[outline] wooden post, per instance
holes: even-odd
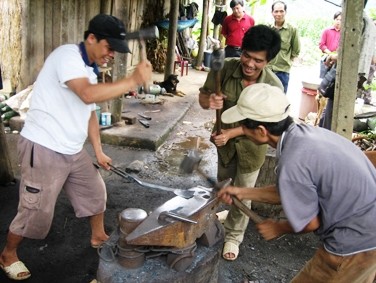
[[[339,52],[339,59],[337,65],[335,92],[333,106],[333,111],[331,129],[335,132],[349,139],[351,139],[353,128],[354,106],[357,88],[358,74],[359,56],[361,45],[362,23],[364,0],[358,1],[348,1],[344,0],[342,3],[342,16],[343,20],[341,26],[341,38]]]
[[[204,52],[207,34],[208,11],[209,3],[207,3],[211,0],[203,0],[203,10],[202,14],[201,31],[200,37],[199,48],[197,59],[197,66],[200,67],[201,67],[204,56]]]
[[[4,132],[4,128],[3,123],[1,117],[0,118],[0,185],[5,185],[13,181],[14,181],[14,177],[13,173],[7,144],[6,140],[6,136]]]
[[[127,67],[127,54],[116,53],[113,67],[112,68],[112,77],[113,81],[115,81],[122,77],[126,77]],[[112,121],[113,123],[120,122],[121,118],[123,102],[123,96],[113,99],[110,104],[110,111],[113,117]],[[118,1],[114,0],[113,15],[114,16],[125,22],[125,18],[127,14],[126,11],[126,1]]]
[[[175,73],[174,72],[173,67],[175,59],[175,50],[177,35],[177,27],[179,12],[179,0],[171,0],[170,13],[169,20],[168,41],[167,51],[166,58],[166,66],[164,74],[164,79],[167,79],[168,76]]]

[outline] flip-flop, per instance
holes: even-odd
[[[239,246],[231,242],[225,242],[222,254],[222,256],[225,260],[232,261],[236,260],[238,256],[239,252]],[[234,254],[234,257],[232,258],[225,257],[226,254],[228,254],[230,253]]]
[[[0,263],[0,267],[5,273],[8,278],[14,280],[23,280],[28,279],[31,275],[30,271],[27,268],[22,261],[19,261],[15,262],[9,266],[6,267],[1,264]],[[23,273],[27,273],[26,275],[18,276]]]

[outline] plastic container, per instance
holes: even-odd
[[[318,106],[316,100],[317,90],[310,89],[306,88],[303,87],[301,91],[302,95],[301,98],[299,114],[299,119],[304,121],[308,113],[312,112],[317,113]]]
[[[104,126],[110,126],[111,124],[111,113],[109,112],[105,112],[101,113],[101,125]]]

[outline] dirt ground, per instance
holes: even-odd
[[[63,194],[59,197],[52,226],[49,234],[45,240],[25,240],[19,250],[19,256],[31,270],[33,276],[24,282],[43,283],[47,282],[66,283],[88,283],[95,278],[99,260],[96,250],[90,247],[90,231],[87,219],[77,219],[67,198]],[[189,188],[198,184],[210,187],[198,173],[187,177],[178,173],[178,167],[186,150],[193,146],[195,137],[201,136],[200,150],[204,158],[200,165],[205,173],[211,176],[215,176],[216,153],[214,148],[208,141],[212,124],[214,113],[201,110],[198,105],[194,105],[176,127],[164,145],[156,152],[150,152],[126,148],[118,148],[111,146],[105,146],[105,150],[108,154],[117,158],[115,165],[124,168],[134,159],[138,159],[144,162],[143,170],[137,175],[142,180],[176,188]],[[244,242],[240,247],[240,255],[236,261],[231,262],[221,259],[219,263],[219,283],[256,281],[263,282],[288,282],[313,254],[318,244],[316,237],[312,234],[304,235],[287,235],[279,239],[268,242],[262,239],[251,222],[247,230]],[[170,193],[142,187],[118,176],[104,172],[108,195],[107,209],[104,223],[109,234],[117,228],[117,215],[124,209],[130,207],[142,208],[148,213],[174,196]],[[4,244],[9,224],[16,212],[18,200],[18,183],[5,187],[0,187],[0,244],[1,250]],[[0,283],[12,282],[5,277],[4,273],[0,271]]]

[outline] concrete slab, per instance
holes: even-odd
[[[114,145],[135,147],[144,149],[155,150],[166,140],[170,132],[174,127],[184,116],[191,106],[197,99],[198,89],[193,94],[193,89],[183,97],[176,96],[172,97],[160,96],[159,99],[163,101],[163,104],[143,104],[144,100],[133,98],[124,100],[123,111],[127,111],[127,114],[131,114],[141,119],[138,113],[146,115],[152,118],[148,122],[150,126],[146,129],[138,120],[135,124],[109,128],[101,131],[101,139],[103,143]]]
[[[157,150],[165,141],[176,124],[182,119],[193,103],[197,102],[198,98],[199,89],[203,84],[207,76],[207,72],[190,69],[187,76],[178,77],[179,81],[177,89],[185,94],[183,97],[177,96],[172,97],[164,96],[157,97],[164,102],[161,104],[145,104],[143,100],[135,98],[124,99],[123,112],[138,116],[138,113],[144,114],[153,118],[149,121],[150,127],[146,128],[138,121],[134,124],[106,129],[101,131],[101,137],[102,143],[121,146],[128,146],[142,149]],[[163,81],[163,74],[153,73],[153,81]]]

